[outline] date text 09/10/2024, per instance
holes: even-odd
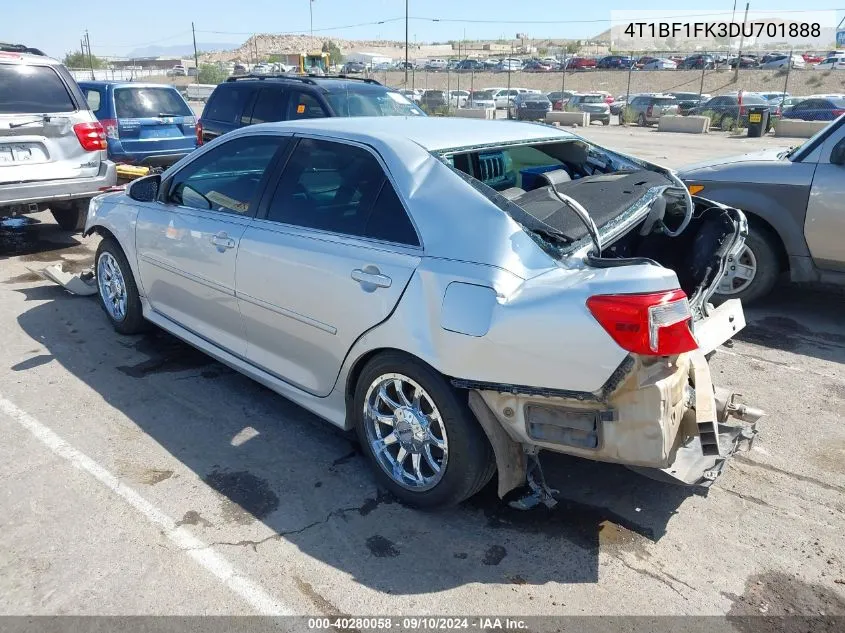
[[[762,37],[775,38],[820,37],[822,26],[818,23],[800,23],[750,22],[744,23],[722,22],[629,22],[622,32],[626,35],[633,38],[663,38],[674,37],[697,38],[715,38]]]
[[[486,630],[524,630],[528,628],[524,619],[507,617],[444,617],[428,616],[414,617],[410,616],[400,617],[344,617],[320,617],[308,619],[308,629],[314,631],[358,630],[379,631],[388,631],[392,630],[405,631]]]

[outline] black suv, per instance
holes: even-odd
[[[202,144],[228,132],[248,125],[269,122],[340,116],[397,116],[412,115],[425,116],[424,112],[399,92],[386,87],[372,79],[351,78],[340,75],[331,77],[264,76],[231,77],[225,82],[217,86],[209,98],[197,127],[198,144]]]

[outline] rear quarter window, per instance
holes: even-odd
[[[232,124],[239,123],[245,106],[258,86],[231,84],[233,85],[222,84],[212,95],[204,111],[202,118]]]
[[[70,112],[78,110],[65,85],[55,70],[48,66],[38,66],[22,64],[0,64],[0,113],[5,114],[32,113],[49,113]]]

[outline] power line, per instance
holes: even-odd
[[[108,48],[130,48],[154,44],[173,39],[185,35],[190,34],[192,30],[187,30],[166,37],[151,41],[143,42],[132,44],[99,44],[92,47],[97,49]]]

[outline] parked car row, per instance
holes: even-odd
[[[409,62],[409,68],[438,72],[442,71],[465,72],[527,72],[540,73],[566,70],[589,70],[593,69],[614,70],[694,70],[739,67],[743,69],[756,68],[768,70],[785,68],[798,69],[810,68],[827,69],[845,68],[845,53],[832,51],[826,56],[780,52],[761,54],[745,52],[740,55],[697,53],[684,56],[665,54],[644,55],[637,58],[625,55],[586,56],[580,55],[523,59],[514,57],[479,59],[450,59],[438,58],[422,61]],[[392,63],[383,63],[369,70],[383,70],[404,69],[404,62]],[[360,63],[360,70],[351,70],[347,72],[364,72],[368,68]]]

